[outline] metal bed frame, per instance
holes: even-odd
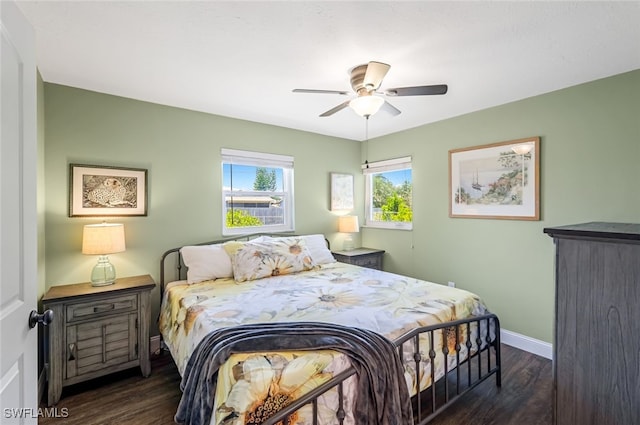
[[[393,341],[398,351],[398,355],[403,359],[405,353],[410,353],[415,363],[415,386],[419,389],[423,376],[421,363],[425,361],[425,352],[430,362],[430,371],[431,385],[412,398],[414,425],[425,425],[465,394],[495,374],[497,388],[501,385],[500,321],[494,313],[430,326],[415,328]],[[311,403],[314,414],[314,425],[318,423],[317,408],[318,398],[327,391],[337,387],[338,395],[338,409],[336,413],[337,424],[343,425],[346,416],[343,391],[345,381],[357,372],[351,367],[291,403],[266,420],[262,425],[274,425],[287,424],[287,418],[303,406]],[[447,360],[443,377],[436,381],[434,360],[437,354],[433,349],[436,332],[453,333],[455,337],[454,353],[450,353],[447,344],[443,344],[443,357],[455,356],[455,366],[449,369]],[[164,288],[167,283],[166,269],[169,258],[176,257],[172,268],[175,272],[170,281],[183,279],[187,271],[178,247],[166,251],[161,257],[160,284],[161,303],[164,296]],[[475,341],[478,351],[461,360],[462,339],[469,354],[473,345],[471,328],[474,322],[478,330]],[[221,243],[233,240],[248,240],[266,234],[252,234],[197,244],[202,245]],[[421,347],[421,335],[426,335],[430,347]],[[483,341],[480,330],[484,325],[487,331]],[[295,236],[291,234],[277,234],[268,236]]]

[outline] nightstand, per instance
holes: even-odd
[[[366,248],[358,248],[348,251],[333,251],[332,253],[336,260],[340,262],[351,264],[374,269],[382,270],[383,266],[383,257],[385,250]]]
[[[129,368],[140,366],[143,376],[148,377],[151,371],[149,352],[150,292],[155,286],[154,280],[148,275],[118,278],[113,285],[94,287],[89,282],[51,287],[42,299],[44,309],[52,309],[54,316],[53,321],[48,327],[48,406],[55,404],[60,400],[63,387]]]

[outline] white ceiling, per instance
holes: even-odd
[[[350,90],[348,69],[375,59],[392,65],[381,88],[447,83],[450,91],[444,96],[386,98],[403,113],[394,117],[382,111],[370,118],[368,136],[372,138],[631,70],[640,69],[640,2],[441,2],[419,1],[300,2],[140,1],[110,2],[98,1],[18,1],[18,5],[35,28],[37,36],[37,63],[44,81],[193,110],[356,140],[365,139],[365,120],[348,108],[324,119],[317,115],[346,100],[345,96],[291,93],[294,88]]]

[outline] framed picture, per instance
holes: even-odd
[[[354,209],[354,179],[353,175],[349,174],[331,173],[331,200],[330,211],[350,210]]]
[[[453,150],[449,150],[449,217],[457,217],[524,220],[539,220],[539,179],[540,137],[529,138]]]
[[[122,168],[105,166],[70,164],[69,179],[69,217],[94,216],[147,216],[147,169]]]

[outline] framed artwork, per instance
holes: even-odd
[[[124,168],[105,166],[70,164],[69,177],[69,217],[96,216],[147,216],[147,169]]]
[[[354,179],[353,175],[349,174],[331,173],[331,196],[330,209],[331,211],[350,210],[354,209]]]
[[[528,138],[453,150],[449,150],[449,217],[455,217],[524,220],[539,220],[539,185],[540,137]]]

